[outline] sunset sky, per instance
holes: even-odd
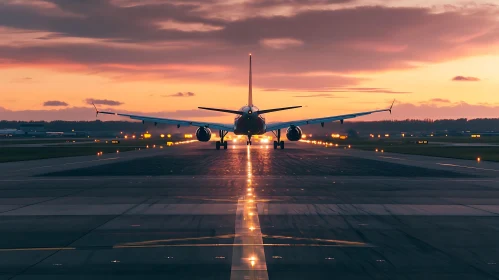
[[[230,123],[233,115],[197,110],[198,106],[236,109],[246,104],[248,88],[248,52],[253,54],[254,102],[260,109],[299,105],[304,108],[266,115],[269,122],[335,115],[388,107],[393,99],[397,100],[392,115],[382,113],[357,119],[371,120],[421,118],[499,118],[499,3],[495,0],[457,1],[449,0],[207,0],[0,0],[0,120],[95,120],[92,101],[101,109],[165,117],[199,119]],[[111,119],[102,115],[101,120]]]

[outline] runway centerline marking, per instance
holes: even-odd
[[[231,280],[247,279],[262,280],[268,279],[268,275],[262,234],[259,221],[256,199],[255,190],[252,180],[252,169],[250,147],[248,144],[247,149],[247,180],[246,187],[243,195],[239,198],[236,211],[235,232],[231,272]]]

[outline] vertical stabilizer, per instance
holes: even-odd
[[[253,106],[252,97],[252,67],[251,56],[251,52],[249,55],[249,85],[248,102],[248,106],[252,107]]]

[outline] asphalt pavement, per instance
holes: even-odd
[[[499,164],[495,163],[382,153],[287,142],[285,150],[275,150],[269,145],[230,145],[228,150],[214,150],[214,143],[193,143],[162,149],[150,149],[97,156],[75,157],[0,164],[0,279],[423,279],[499,279]]]

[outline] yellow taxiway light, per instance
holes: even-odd
[[[167,134],[167,138],[171,138],[171,134]]]
[[[184,134],[184,138],[189,139],[193,138],[193,135],[191,134]]]
[[[143,135],[144,139],[148,139],[152,137],[153,136],[149,133],[146,133]]]
[[[161,134],[160,137],[163,138],[166,136],[163,134]]]

